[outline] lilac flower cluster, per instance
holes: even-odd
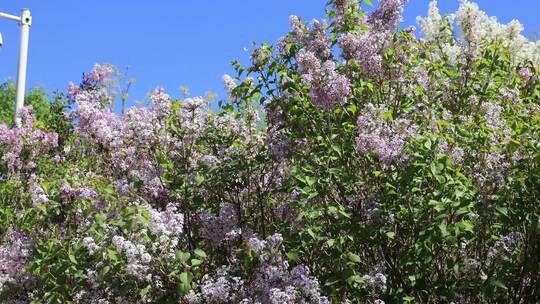
[[[61,198],[66,199],[81,199],[96,200],[99,196],[97,192],[91,188],[86,186],[74,187],[64,182],[61,186]]]
[[[379,272],[378,272],[373,273],[368,275],[365,275],[362,277],[365,281],[367,285],[375,295],[380,295],[384,293],[386,291],[387,287],[387,280],[384,274]]]
[[[482,108],[481,110],[484,115],[486,120],[486,124],[491,130],[496,131],[500,129],[500,128],[504,126],[504,121],[500,116],[502,111],[502,107],[499,105],[492,103],[484,103],[482,104]]]
[[[335,12],[335,21],[337,25],[341,26],[345,23],[346,15],[347,17],[347,12],[352,9],[353,10],[357,9],[358,5],[358,1],[356,0],[333,0],[332,2]]]
[[[311,23],[311,28],[308,29],[304,23],[296,16],[293,15],[289,17],[289,21],[292,31],[292,36],[288,42],[292,42],[302,46],[304,50],[316,54],[320,59],[325,60],[332,56],[330,41],[326,33],[327,29],[326,23],[314,19]]]
[[[326,33],[327,29],[327,25],[316,20],[312,21],[311,28],[309,28],[295,15],[289,17],[289,21],[292,29],[291,34],[280,42],[282,46],[288,43],[293,43],[300,47],[300,51],[296,54],[296,59],[298,66],[298,71],[302,76],[302,83],[310,88],[309,96],[313,104],[322,109],[328,110],[334,108],[336,104],[345,104],[347,96],[351,93],[348,77],[338,73],[336,64],[332,58],[332,53],[330,41]]]
[[[83,238],[82,243],[83,247],[92,255],[98,252],[103,248],[95,242],[94,238],[90,237],[92,236],[88,236]]]
[[[223,75],[222,79],[224,86],[225,90],[231,99],[231,100],[235,100],[234,94],[233,91],[237,86],[237,84],[236,82],[230,75],[226,74],[224,75]]]
[[[47,195],[43,189],[40,185],[36,183],[32,183],[29,188],[29,192],[31,193],[32,204],[34,208],[41,204],[44,204],[50,201]]]
[[[276,304],[281,303],[293,304],[300,303],[325,304],[329,303],[328,299],[321,294],[318,280],[311,275],[309,270],[306,266],[300,265],[289,270],[289,265],[282,255],[281,248],[283,240],[280,234],[270,236],[263,241],[254,236],[247,240],[248,248],[254,252],[259,266],[254,270],[249,278],[236,277],[232,273],[237,266],[233,264],[227,269],[220,269],[212,276],[206,275],[202,280],[200,291],[193,290],[185,297],[189,304],[234,302],[245,304],[268,303]]]
[[[228,273],[227,269],[219,268],[214,275],[205,274],[200,283],[200,294],[192,290],[190,292],[186,297],[187,303],[191,304],[214,303],[241,303],[242,299],[238,296],[244,294],[243,286],[244,282],[241,278],[233,276]]]
[[[367,21],[371,28],[375,30],[380,31],[388,30],[396,28],[398,24],[402,19],[402,14],[405,3],[409,0],[382,0],[379,6],[376,10],[371,13]]]
[[[70,86],[70,95],[77,107],[70,113],[70,117],[78,122],[76,126],[76,131],[79,135],[96,144],[98,149],[107,149],[110,153],[111,158],[110,167],[115,176],[128,176],[130,180],[142,183],[145,193],[151,198],[158,198],[163,192],[165,188],[159,178],[161,171],[158,165],[152,162],[152,157],[148,149],[158,145],[168,146],[168,138],[163,136],[161,132],[164,126],[164,120],[170,113],[170,98],[159,86],[150,96],[151,106],[143,109],[128,109],[124,115],[120,116],[114,113],[107,107],[103,108],[101,100],[107,96],[103,89],[104,83],[110,74],[103,71],[94,69],[91,73],[95,85],[91,86],[82,85],[78,87]],[[119,179],[116,184],[121,185],[130,184],[124,179]]]
[[[3,153],[2,159],[6,164],[9,173],[26,172],[31,172],[37,165],[35,162],[40,156],[45,155],[58,146],[58,134],[45,132],[42,130],[34,128],[35,117],[31,114],[32,106],[24,107],[17,115],[21,118],[21,127],[8,128],[5,124],[0,124],[0,149]],[[22,152],[27,150],[27,154]]]
[[[518,74],[521,79],[525,82],[529,80],[532,76],[532,75],[531,71],[528,68],[522,67],[518,70]]]
[[[417,17],[417,22],[419,26],[424,39],[428,41],[438,41],[443,42],[449,40],[452,36],[452,30],[451,25],[453,21],[454,16],[453,14],[441,16],[439,10],[437,6],[437,1],[430,1],[428,12],[428,16],[424,18],[422,17]],[[443,47],[449,45],[447,44],[443,44]]]
[[[229,203],[225,203],[221,208],[218,215],[214,215],[206,212],[201,215],[201,220],[203,224],[201,235],[208,240],[215,246],[220,245],[223,241],[235,236],[238,232],[237,228],[238,222],[238,215],[235,206]]]
[[[115,235],[112,239],[112,243],[115,247],[117,252],[126,256],[127,260],[127,269],[126,274],[133,276],[143,281],[150,281],[152,277],[150,276],[148,263],[149,265],[153,257],[146,251],[146,247],[142,244],[135,244],[121,236]]]
[[[27,263],[31,258],[32,254],[33,240],[27,235],[21,232],[15,231],[8,231],[4,237],[4,242],[6,243],[0,245],[0,294],[8,287],[15,286],[22,288],[28,287],[32,282],[31,274],[25,269]]]
[[[88,272],[85,276],[85,281],[89,286],[77,294],[78,301],[82,303],[96,299],[113,298],[117,300],[121,299],[120,303],[130,303],[130,298],[119,299],[117,292],[101,282],[99,277],[93,269],[102,267],[102,262],[98,259],[105,253],[110,254],[112,248],[125,264],[120,273],[140,284],[150,284],[159,291],[162,287],[167,278],[162,275],[166,271],[163,267],[175,259],[175,254],[181,244],[185,241],[184,224],[184,214],[178,211],[174,204],[168,204],[164,210],[160,211],[148,204],[135,202],[129,208],[136,208],[138,213],[129,217],[134,224],[130,231],[121,231],[113,225],[104,224],[104,233],[90,233],[80,236],[79,241],[92,258],[96,260],[95,264],[89,268]],[[127,220],[122,214],[109,214],[109,217],[118,217],[114,220]],[[151,301],[151,297],[146,296],[144,301]]]
[[[83,73],[83,77],[82,86],[85,88],[92,88],[96,89],[105,84],[106,81],[109,80],[113,73],[113,68],[109,65],[105,65],[95,64],[93,68],[90,72]]]
[[[450,146],[447,140],[443,139],[439,141],[437,148],[438,152],[441,153],[448,155],[452,161],[454,165],[460,164],[462,162],[465,155],[465,150],[464,152],[463,148],[458,145],[454,144],[453,147]]]
[[[282,133],[277,128],[273,128],[268,131],[268,135],[266,141],[269,151],[275,156],[280,159],[285,157],[289,150],[291,143],[289,139],[284,137]]]
[[[347,103],[347,97],[351,92],[349,81],[347,77],[339,74],[336,70],[335,62],[331,60],[327,60],[321,64],[315,53],[305,50],[301,50],[296,57],[298,65],[298,70],[302,76],[302,83],[310,88],[309,98],[312,103],[316,106],[324,110],[329,110],[334,108],[336,104],[341,105]]]
[[[383,0],[377,9],[371,13],[367,19],[356,20],[358,23],[368,28],[364,32],[354,31],[344,32],[338,40],[342,52],[341,54],[344,59],[348,61],[355,61],[359,66],[362,73],[369,77],[375,78],[379,77],[382,66],[382,57],[380,53],[389,39],[390,35],[389,31],[396,28],[401,18],[401,14],[406,0]],[[340,8],[341,4],[336,7]]]
[[[517,245],[519,240],[519,236],[516,232],[512,232],[507,235],[502,236],[499,240],[497,240],[493,247],[489,248],[487,255],[490,258],[507,258],[509,254],[511,254],[514,249]]]
[[[384,35],[379,32],[369,31],[362,34],[349,32],[342,35],[339,41],[339,44],[342,49],[342,56],[347,60],[355,60],[359,65],[362,73],[371,77],[377,77],[380,73],[382,65],[382,58],[379,54],[380,46],[380,41],[383,41]]]
[[[398,160],[402,161],[407,158],[403,154],[403,149],[407,139],[414,136],[419,128],[407,119],[399,119],[391,122],[381,117],[388,110],[383,106],[377,108],[371,104],[366,105],[364,113],[359,116],[357,122],[358,130],[359,134],[356,140],[357,146],[357,151],[361,153],[368,153],[373,152],[384,165],[388,166]]]

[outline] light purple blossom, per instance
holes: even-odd
[[[288,37],[286,40],[302,46],[305,51],[314,53],[321,59],[326,60],[332,56],[330,40],[327,35],[327,26],[326,22],[321,22],[317,20],[312,20],[310,29],[298,17],[293,15],[289,17],[289,22],[291,26],[292,33],[292,37]]]
[[[5,161],[9,172],[13,173],[22,172],[30,172],[34,170],[36,166],[35,160],[39,157],[47,154],[58,146],[58,134],[45,132],[42,130],[34,128],[34,124],[35,118],[31,112],[33,107],[29,106],[21,109],[17,114],[21,119],[21,127],[8,128],[5,124],[0,124],[0,149],[3,149],[2,161]],[[26,151],[29,153],[22,153]]]
[[[200,285],[200,291],[193,291],[185,297],[188,303],[217,303],[228,302],[248,304],[265,303],[284,303],[329,304],[329,300],[321,294],[318,280],[310,274],[309,270],[306,266],[300,265],[289,270],[288,262],[283,258],[281,245],[282,239],[281,235],[275,234],[262,240],[253,235],[247,242],[248,247],[254,251],[259,262],[256,270],[248,278],[239,278],[230,273],[235,265],[231,265],[229,269],[225,268],[218,269],[214,275],[205,275]]]
[[[83,80],[82,85],[86,88],[97,88],[103,85],[112,75],[113,71],[112,66],[106,65],[95,64],[93,68],[90,72],[83,73]]]
[[[25,270],[26,264],[32,257],[32,248],[34,243],[32,239],[24,233],[15,231],[9,231],[4,238],[5,238],[5,243],[0,246],[0,292],[4,291],[7,287],[17,286],[21,288],[27,287],[31,282],[31,274]]]
[[[29,186],[29,190],[31,194],[32,199],[32,203],[34,207],[38,206],[40,204],[44,204],[49,202],[49,199],[47,195],[43,189],[39,184],[33,183]]]
[[[385,107],[377,108],[369,103],[365,108],[362,114],[358,117],[357,124],[359,133],[357,139],[357,151],[361,153],[366,153],[373,152],[383,164],[387,166],[396,160],[404,160],[407,158],[403,154],[403,149],[408,138],[415,136],[418,127],[411,122],[405,119],[400,119],[393,121],[388,121],[380,116],[387,111]]]
[[[378,53],[380,48],[379,44],[384,38],[382,34],[375,32],[368,31],[368,32],[362,34],[349,32],[344,34],[339,40],[340,47],[342,48],[342,54],[345,59],[350,60],[355,60],[359,65],[362,73],[370,77],[379,76],[382,65],[382,58]]]
[[[401,15],[405,4],[409,0],[381,0],[379,6],[376,10],[371,13],[368,19],[368,23],[372,29],[379,31],[390,30],[396,28],[398,24],[402,19]]]
[[[224,86],[225,90],[229,96],[232,100],[236,100],[233,92],[237,85],[236,81],[229,75],[228,74],[224,74],[226,75],[223,75],[222,79]]]
[[[334,61],[327,60],[321,64],[320,61],[314,53],[302,50],[295,56],[298,63],[298,70],[302,76],[302,83],[310,88],[309,96],[312,103],[316,106],[324,110],[329,110],[335,107],[336,104],[341,105],[345,104],[348,96],[351,92],[349,80],[346,76],[339,74],[336,70],[337,68]]]
[[[346,15],[347,15],[348,10],[355,9],[357,9],[358,4],[358,0],[333,0],[332,2],[335,12],[335,22],[340,26],[344,25]]]
[[[234,231],[237,227],[238,221],[238,215],[234,205],[227,203],[220,208],[219,214],[215,215],[210,213],[204,213],[200,216],[203,223],[203,226],[201,231],[201,235],[208,240],[215,246],[219,245],[228,238],[227,236],[230,232]]]
[[[484,114],[486,121],[486,125],[491,129],[494,131],[500,130],[499,129],[504,126],[505,122],[500,116],[503,110],[501,106],[493,103],[483,103],[482,106],[482,113]]]
[[[523,67],[518,70],[518,74],[521,79],[526,82],[527,81],[532,77],[532,73],[531,72],[528,68]]]

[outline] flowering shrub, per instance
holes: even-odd
[[[252,52],[250,67],[233,64],[239,75],[223,77],[230,100],[213,109],[204,97],[173,99],[159,87],[149,96],[149,106],[113,113],[109,88],[113,68],[97,64],[78,85],[70,84],[66,96],[59,96],[42,122],[36,124],[29,107],[19,114],[24,122],[20,128],[0,127],[0,300],[4,303],[499,303],[532,303],[540,301],[540,166],[540,43],[527,41],[517,20],[504,26],[464,0],[455,14],[440,16],[435,0],[430,5],[427,17],[418,19],[422,38],[416,38],[414,28],[398,29],[405,0],[383,0],[371,14],[364,13],[356,0],[332,0],[328,8],[329,21],[314,21],[307,25],[297,16],[290,17],[291,31],[274,46],[263,44]]]

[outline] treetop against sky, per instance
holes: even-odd
[[[326,0],[280,0],[248,2],[244,1],[135,1],[128,2],[120,1],[57,1],[53,3],[37,0],[21,0],[1,3],[0,11],[15,14],[26,7],[31,9],[34,20],[31,30],[27,87],[39,85],[50,91],[58,89],[63,91],[69,81],[75,81],[96,62],[113,64],[122,70],[129,66],[128,76],[137,79],[131,87],[129,105],[135,101],[145,99],[149,91],[160,85],[173,94],[178,93],[181,86],[187,86],[193,95],[203,95],[208,91],[217,92],[219,98],[226,98],[221,81],[222,73],[233,73],[229,62],[236,57],[245,63],[248,59],[252,41],[273,43],[288,30],[288,16],[294,14],[306,20],[325,18],[323,8]],[[537,14],[540,8],[540,2],[536,0],[499,1],[477,0],[479,6],[491,16],[496,16],[504,24],[516,18],[525,25],[525,35],[532,36],[540,26]],[[11,22],[0,20],[0,31],[4,36],[4,45],[0,52],[0,79],[15,79],[19,38],[18,27]],[[426,15],[429,0],[412,0],[405,6],[403,26],[416,25],[416,17]],[[442,13],[455,12],[459,4],[458,0],[438,1]]]

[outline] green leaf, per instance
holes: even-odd
[[[432,200],[430,200],[428,204],[434,208],[437,212],[440,212],[446,210],[446,204],[443,202]]]
[[[459,222],[460,227],[465,231],[471,232],[471,233],[473,232],[473,228],[474,226],[471,222],[466,220],[461,220],[463,221]]]
[[[361,277],[360,276],[355,274],[348,277],[347,280],[346,280],[349,285],[353,285],[354,283],[361,284],[365,283],[365,280]]]
[[[199,249],[195,249],[194,253],[198,256],[202,258],[206,258],[207,256],[207,255],[203,250]]]
[[[311,228],[308,228],[307,231],[310,236],[314,239],[317,239],[317,236],[316,235]]]
[[[177,260],[181,262],[182,263],[186,263],[184,262],[188,261],[191,256],[192,255],[188,252],[177,251],[175,255]]]
[[[354,104],[350,104],[347,108],[347,110],[351,112],[353,114],[355,114],[357,111],[357,106]]]
[[[73,254],[69,254],[68,256],[70,260],[73,264],[77,264],[77,261],[74,255]]]
[[[192,259],[191,262],[191,266],[198,266],[202,264],[204,262],[198,259]]]
[[[497,212],[507,218],[508,218],[508,209],[505,207],[496,207]]]
[[[187,283],[187,284],[191,283],[192,277],[191,273],[185,272],[184,272],[179,275],[179,280],[183,283]]]
[[[110,266],[106,266],[102,268],[99,272],[100,276],[103,277],[109,272],[110,268]]]
[[[450,235],[450,234],[447,229],[447,225],[443,223],[439,224],[438,226],[441,233],[442,237],[446,237]]]
[[[415,300],[415,298],[410,296],[406,296],[402,298],[402,299],[408,303],[409,303],[414,300]]]
[[[103,224],[105,221],[107,217],[107,215],[103,213],[97,213],[99,214],[95,214],[94,219],[95,217],[96,222],[99,226],[103,225]]]
[[[143,297],[150,292],[151,288],[151,285],[149,285],[139,291],[139,295],[142,297]]]
[[[359,257],[358,255],[351,252],[349,252],[348,255],[348,259],[353,262],[356,263],[360,263],[361,261],[360,255]]]
[[[305,179],[305,183],[306,181],[307,185],[311,187],[312,186],[316,183],[317,180],[315,180],[317,179],[309,176],[306,176]]]
[[[287,258],[291,261],[297,261],[299,260],[299,256],[297,252],[293,251],[291,251],[286,253]]]
[[[114,262],[118,261],[117,252],[114,250],[108,249],[107,251],[107,255],[110,260]]]
[[[389,231],[385,233],[388,238],[390,239],[394,239],[395,237],[395,232]]]
[[[340,157],[341,155],[341,150],[339,146],[334,144],[331,145],[332,150],[334,150]]]
[[[492,278],[490,281],[490,283],[492,286],[499,287],[499,288],[507,290],[508,288],[502,281],[496,278]]]

